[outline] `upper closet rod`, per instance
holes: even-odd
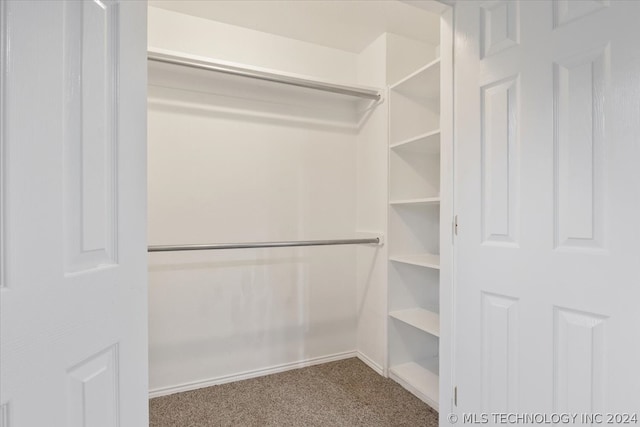
[[[297,246],[313,246],[336,245],[369,244],[380,244],[380,238],[374,238],[350,239],[326,240],[292,241],[268,242],[232,243],[212,244],[171,245],[157,245],[148,247],[148,252],[186,251],[197,250],[239,249],[248,248],[294,247]]]
[[[148,52],[148,59],[154,61],[223,73],[267,81],[330,92],[375,100],[379,100],[381,96],[379,92],[375,90],[345,86],[341,85],[321,82],[262,71],[252,70],[224,64],[213,63],[156,52]]]

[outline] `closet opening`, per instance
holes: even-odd
[[[451,124],[452,47],[449,7],[435,1],[148,1],[148,225],[149,265],[149,377],[151,398],[357,357],[379,375],[391,378],[435,410],[451,397],[450,299],[451,251],[448,220],[451,210]]]

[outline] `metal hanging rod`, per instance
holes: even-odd
[[[227,243],[215,244],[201,244],[179,245],[156,245],[148,247],[148,252],[192,251],[195,250],[208,250],[231,249],[258,248],[287,247],[310,246],[343,245],[366,244],[380,244],[380,238],[374,238],[350,239],[324,240],[292,241],[268,242]]]
[[[162,53],[149,51],[148,54],[148,59],[153,61],[212,71],[266,81],[275,82],[295,86],[352,96],[376,100],[381,98],[380,93],[376,90],[346,86],[342,85],[320,82],[307,79],[248,69],[230,65],[204,61]]]

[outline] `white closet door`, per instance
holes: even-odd
[[[146,3],[108,0],[66,1],[8,1],[0,2],[1,67],[0,71],[1,167],[1,300],[0,427],[140,427],[148,424],[147,349],[146,190]]]
[[[458,215],[458,235],[455,241],[456,273],[456,378],[459,414],[472,412],[569,413],[638,412],[640,399],[640,265],[640,43],[640,1],[527,1],[457,2],[455,16],[455,65],[456,211]]]

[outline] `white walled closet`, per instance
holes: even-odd
[[[151,1],[147,20],[147,2],[122,0],[48,1],[1,0],[0,9],[0,426],[148,425],[154,406],[169,417],[168,426],[193,424],[191,414],[161,401],[174,400],[201,411],[209,425],[223,405],[179,392],[323,362],[318,370],[338,378],[340,394],[321,415],[346,412],[361,420],[350,399],[403,424],[396,416],[432,411],[421,405],[366,400],[350,386],[370,388],[362,373],[380,383],[397,382],[440,411],[440,426],[478,420],[498,422],[637,422],[640,368],[639,312],[634,303],[640,299],[639,193],[640,77],[640,1],[549,0],[443,1],[454,9],[421,0]],[[159,55],[300,81],[327,88],[350,87],[363,94],[380,93],[381,100],[254,80],[156,60]],[[357,238],[357,245],[155,252],[151,246]],[[312,407],[321,387],[304,380],[305,392],[282,394],[294,417]],[[255,386],[265,400],[248,398],[260,413],[276,394]],[[388,380],[383,380],[354,360],[331,365],[324,362],[355,356]],[[237,394],[229,393],[231,406],[249,416]],[[188,422],[172,422],[174,414],[186,415]],[[152,397],[175,393],[174,398],[148,400]]]
[[[149,254],[149,346],[151,396],[156,396],[356,356],[382,375],[390,376],[432,406],[438,408],[438,354],[442,349],[442,329],[436,327],[443,299],[450,296],[440,288],[449,277],[447,253],[450,225],[441,223],[442,212],[448,209],[447,147],[451,133],[441,123],[440,90],[451,81],[440,74],[450,71],[450,53],[440,45],[451,41],[439,27],[443,9],[430,2],[345,2],[343,11],[362,17],[340,17],[328,29],[352,22],[353,31],[322,38],[312,25],[304,38],[304,25],[265,24],[242,16],[244,6],[225,2],[198,9],[189,2],[150,2],[148,19],[149,52],[200,61],[380,91],[381,101],[377,101],[150,61],[148,103],[149,245],[255,242],[381,237],[382,245],[297,247],[154,253]],[[304,6],[324,25],[337,9],[322,8],[323,2],[266,2],[281,13],[290,8],[293,20]]]

